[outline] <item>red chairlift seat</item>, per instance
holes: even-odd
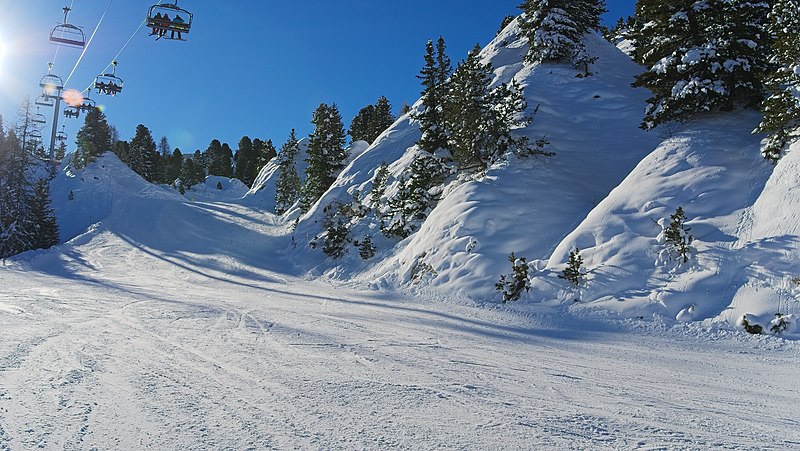
[[[64,22],[56,26],[50,33],[50,42],[57,45],[63,45],[76,48],[84,48],[86,44],[86,39],[85,34],[81,28],[71,24],[67,21],[69,13],[72,10],[68,7],[64,7]]]
[[[146,24],[148,27],[153,29],[153,33],[158,35],[157,39],[184,40],[181,34],[188,34],[191,29],[193,18],[193,14],[187,10],[180,8],[177,4],[177,0],[173,3],[168,3],[152,6],[148,12]],[[167,21],[161,18],[165,16],[170,17]]]

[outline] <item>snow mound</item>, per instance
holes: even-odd
[[[55,178],[51,183],[51,191],[52,205],[57,217],[61,241],[66,242],[82,234],[93,225],[109,217],[117,209],[124,209],[126,200],[135,197],[150,199],[166,199],[179,200],[183,198],[173,189],[151,184],[134,172],[111,152],[106,152],[83,170],[75,170],[69,164],[70,158],[66,158]]]
[[[280,169],[281,159],[280,154],[268,162],[261,170],[255,180],[252,187],[244,196],[243,203],[250,206],[260,208],[269,211],[275,211],[275,198]],[[297,172],[300,177],[301,181],[305,182],[306,177],[305,172],[308,165],[307,160],[308,138],[304,138],[299,141],[299,151],[297,154],[295,162]]]
[[[186,192],[187,199],[194,200],[235,200],[243,198],[248,192],[249,188],[242,182],[238,179],[219,176],[207,176],[203,183],[194,186]]]
[[[797,263],[789,264],[791,255],[797,255],[797,209],[786,205],[787,194],[798,187],[797,156],[787,157],[775,171],[760,155],[760,137],[749,133],[759,121],[759,115],[749,111],[695,121],[673,137],[666,140],[637,167],[555,250],[544,273],[534,278],[531,299],[577,300],[630,316],[664,315],[682,321],[724,319],[734,324],[743,314],[797,313],[798,302],[779,302],[776,297],[787,298],[790,272],[798,269]],[[674,255],[664,260],[666,245],[659,235],[679,206],[685,211],[693,241],[688,263]],[[572,289],[557,277],[566,266],[569,253],[576,248],[580,249],[588,275],[583,286]]]

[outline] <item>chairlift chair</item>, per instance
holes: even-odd
[[[39,106],[48,107],[52,107],[54,106],[54,102],[52,97],[44,96],[46,95],[41,95],[37,97],[35,101],[35,105]]]
[[[29,138],[33,140],[40,141],[42,140],[43,136],[40,130],[36,129],[31,129],[28,133]]]
[[[81,28],[68,23],[68,16],[71,9],[68,7],[64,7],[64,22],[56,26],[50,33],[50,42],[57,45],[63,45],[69,47],[80,48],[84,48],[86,44],[86,39],[85,34]]]
[[[89,112],[96,108],[96,102],[87,96],[83,99],[83,103],[79,105],[76,106],[77,110],[85,112]]]
[[[152,35],[158,35],[157,39],[184,40],[182,35],[190,33],[193,19],[193,14],[187,10],[183,9],[178,6],[178,0],[173,3],[167,3],[155,5],[150,8],[148,12],[146,25],[153,30]],[[166,16],[167,20],[162,19]],[[177,18],[181,19],[176,21]]]
[[[68,137],[65,131],[64,130],[64,126],[62,126],[62,130],[58,131],[56,135],[56,140],[60,142],[60,143],[64,143],[67,141]]]
[[[31,116],[31,122],[34,124],[46,124],[47,122],[46,117],[42,114],[38,112],[38,106],[37,109],[37,113]]]
[[[60,78],[50,72],[42,78],[40,82],[40,86],[42,89],[42,97],[51,100],[59,97],[64,88],[64,81]],[[49,66],[52,71],[52,62]]]
[[[124,84],[123,80],[116,76],[117,61],[112,62],[113,69],[112,73],[99,75],[95,80],[94,87],[97,91],[98,94],[115,96],[122,92]]]
[[[67,106],[64,110],[64,116],[67,118],[79,118],[80,116],[81,110],[77,107],[71,106]]]

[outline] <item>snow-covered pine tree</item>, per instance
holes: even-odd
[[[434,188],[441,185],[447,177],[447,172],[441,160],[427,153],[423,153],[416,157],[401,177],[399,188],[396,194],[389,199],[387,209],[382,212],[381,225],[381,231],[385,236],[403,239],[411,235],[425,218],[438,200],[438,194]]]
[[[31,249],[34,239],[30,213],[30,196],[27,175],[29,163],[29,155],[24,150],[22,141],[17,135],[16,130],[12,130],[3,138],[0,150],[0,259],[4,260],[9,257]],[[26,122],[22,119],[20,124]]]
[[[340,113],[336,104],[328,105],[323,103],[314,112],[312,122],[315,126],[315,131],[310,135],[308,150],[308,166],[306,170],[306,181],[301,191],[300,207],[303,212],[307,212],[333,183],[344,168],[348,154],[344,147],[346,140],[346,136]]]
[[[689,233],[691,229],[685,226],[687,218],[683,209],[679,206],[674,214],[670,216],[671,221],[669,225],[664,231],[665,244],[673,255],[679,259],[684,263],[688,263],[691,250],[691,245],[694,240],[693,236]]]
[[[447,140],[447,146],[453,158],[462,169],[484,168],[484,148],[486,132],[486,122],[490,115],[490,105],[489,87],[491,80],[492,68],[490,64],[483,64],[479,58],[480,47],[476,46],[457,67],[447,85],[448,89],[445,101],[445,108],[446,126],[450,133]]]
[[[513,251],[508,258],[512,265],[512,273],[507,275],[501,275],[500,279],[495,285],[496,290],[502,292],[503,296],[503,302],[513,301],[517,301],[521,298],[523,290],[530,291],[530,269],[525,257],[517,257]]]
[[[372,237],[370,235],[366,235],[359,245],[359,256],[364,260],[368,260],[374,257],[376,253],[376,249],[372,241]]]
[[[580,286],[584,282],[585,276],[584,274],[583,259],[580,253],[580,249],[576,248],[574,251],[570,251],[569,258],[567,266],[558,277],[567,281],[576,286]]]
[[[606,10],[604,0],[526,0],[520,7],[524,13],[520,20],[520,27],[527,38],[529,43],[529,50],[526,56],[526,61],[530,63],[550,62],[559,63],[573,63],[576,57],[585,51],[583,41],[585,34],[599,28],[600,17]]]
[[[33,226],[31,249],[47,249],[59,243],[59,233],[55,214],[51,206],[50,191],[48,182],[44,179],[40,179],[35,185],[33,195],[30,199],[30,212],[31,222]]]
[[[66,142],[62,141],[61,141],[58,146],[57,148],[56,146],[54,157],[55,161],[59,162],[63,160],[66,154],[67,150]]]
[[[758,106],[763,98],[762,76],[769,70],[767,57],[771,39],[765,29],[769,4],[765,2],[753,2],[742,0],[707,0],[664,2],[656,0],[639,0],[637,7],[637,22],[642,24],[635,34],[637,45],[636,57],[648,70],[637,77],[634,86],[649,88],[653,94],[648,103],[642,128],[651,128],[666,122],[687,120],[700,113]]]
[[[111,138],[110,128],[105,115],[99,108],[93,108],[86,115],[83,127],[78,133],[76,137],[76,142],[77,148],[74,161],[77,163],[78,167],[84,167],[89,163],[93,162],[98,156],[107,151],[111,150],[112,143]]]
[[[774,162],[778,160],[789,145],[800,138],[800,0],[775,0],[770,15],[768,30],[774,39],[770,60],[776,69],[767,76],[766,82],[770,96],[763,102],[764,119],[754,132],[769,134],[763,152],[765,158]]]
[[[276,214],[282,215],[291,208],[300,197],[300,191],[302,187],[302,182],[296,170],[296,161],[299,151],[299,143],[296,137],[295,131],[293,128],[286,143],[282,147],[279,155],[280,161],[278,181],[276,182],[275,209]]]
[[[325,235],[323,241],[323,252],[328,256],[334,259],[341,259],[347,252],[347,245],[350,241],[349,234],[349,230],[350,218],[342,213],[342,204],[338,202],[334,202],[323,209],[324,215],[323,226],[325,230]]]
[[[425,64],[418,77],[423,87],[422,95],[422,110],[414,117],[419,121],[422,135],[418,144],[421,149],[432,154],[441,149],[447,149],[447,133],[444,108],[444,102],[447,92],[447,82],[452,72],[452,66],[449,58],[446,54],[446,45],[443,38],[439,37],[435,49],[433,41],[428,41],[426,45]]]
[[[386,191],[389,172],[389,168],[387,162],[382,162],[381,166],[377,169],[373,178],[370,193],[370,200],[373,209],[378,209],[380,206],[380,201]]]

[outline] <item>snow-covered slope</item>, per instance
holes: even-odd
[[[333,273],[345,276],[360,273],[359,279],[391,285],[407,282],[409,272],[423,260],[433,271],[428,283],[448,292],[464,292],[480,299],[495,297],[494,285],[500,274],[511,269],[506,259],[511,251],[528,258],[547,258],[556,246],[633,168],[661,139],[655,134],[639,130],[646,91],[630,88],[630,82],[641,69],[614,46],[596,35],[588,36],[588,49],[600,58],[592,68],[593,77],[577,78],[579,71],[567,65],[525,65],[522,61],[528,45],[513,23],[483,50],[482,57],[495,67],[495,84],[516,80],[524,87],[530,111],[539,105],[539,111],[532,126],[520,132],[535,140],[544,136],[551,142],[549,149],[558,155],[551,158],[511,159],[508,163],[491,168],[485,178],[461,184],[448,194],[413,237],[388,251],[379,252],[379,262],[360,263],[357,256],[323,264],[322,268],[339,265]],[[419,138],[418,123],[406,116],[402,118],[346,169],[335,184],[297,228],[300,239],[319,233],[322,208],[334,201],[349,201],[354,191],[367,192],[376,168],[383,162],[388,162],[395,178],[412,160],[407,151]],[[318,251],[299,249],[305,261],[320,261],[324,256]],[[393,242],[382,240],[379,246],[394,246]]]
[[[207,176],[203,183],[194,186],[186,192],[185,196],[189,199],[194,200],[217,200],[230,201],[243,198],[248,193],[249,189],[244,183],[237,179],[218,176]]]

